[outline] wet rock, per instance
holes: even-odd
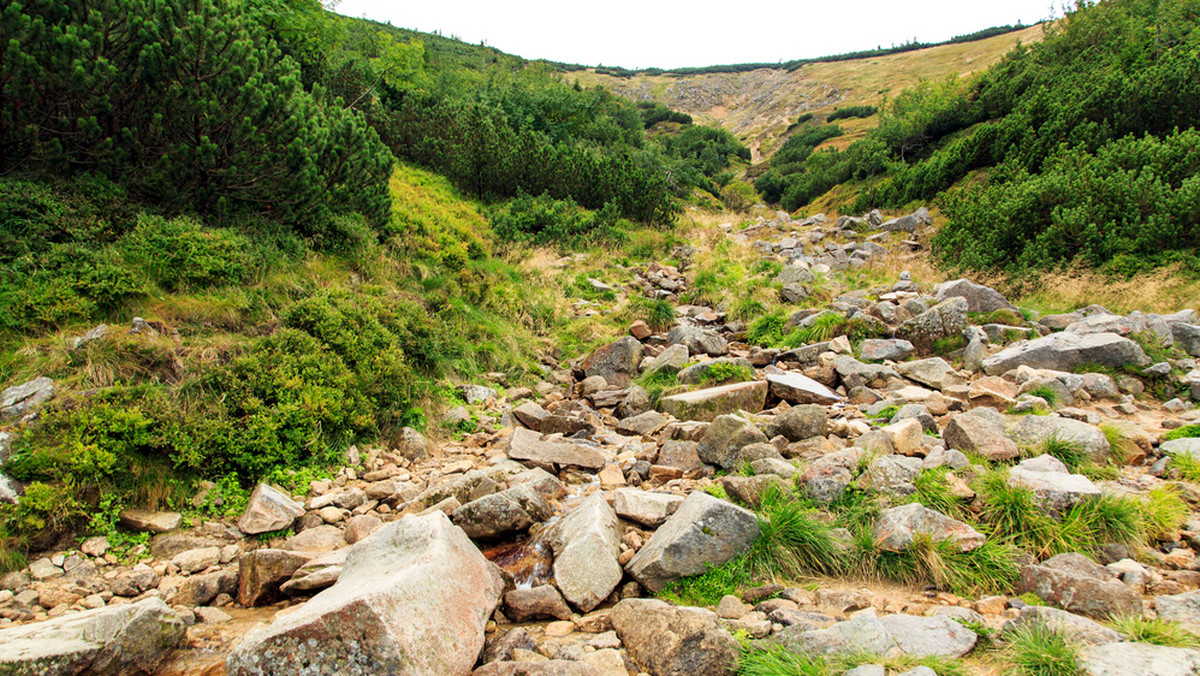
[[[678,508],[683,503],[684,498],[676,494],[650,492],[634,488],[622,488],[615,491],[614,496],[614,507],[616,515],[655,529],[667,520]]]
[[[627,571],[649,591],[657,591],[668,582],[680,577],[702,573],[709,566],[719,565],[745,551],[759,536],[758,518],[750,511],[698,491],[689,495],[674,514],[657,530],[626,566]]]
[[[1074,332],[1056,333],[1024,343],[1015,345],[985,359],[983,365],[985,372],[991,375],[999,375],[1023,365],[1039,369],[1051,369],[1061,371],[1070,371],[1083,364],[1095,363],[1118,369],[1128,364],[1144,367],[1150,365],[1150,360],[1136,343],[1119,335],[1110,333],[1085,334]]]
[[[877,546],[888,551],[902,551],[908,549],[918,535],[928,536],[934,541],[950,540],[962,551],[969,551],[982,545],[986,538],[967,524],[925,507],[917,502],[883,510],[875,527],[874,535]]]
[[[544,438],[536,432],[519,428],[514,430],[509,441],[507,454],[510,459],[521,461],[531,461],[541,465],[558,465],[593,470],[600,470],[605,464],[604,456],[594,448],[558,439]]]
[[[566,600],[584,613],[591,611],[612,593],[622,578],[622,570],[617,562],[620,546],[616,515],[601,494],[594,494],[556,523],[549,539],[555,558],[553,568],[555,582]]]
[[[295,520],[304,514],[304,508],[282,491],[267,484],[259,484],[251,494],[246,510],[238,520],[238,528],[244,533],[252,535],[291,527]]]
[[[763,410],[769,385],[764,381],[751,381],[726,385],[673,395],[662,398],[658,404],[661,411],[684,421],[711,421],[720,415],[742,410],[754,413]]]
[[[769,374],[765,376],[771,394],[794,405],[809,404],[816,404],[827,405],[843,401],[843,397],[819,382],[799,373],[787,373],[783,374]]]
[[[634,663],[643,671],[659,676],[682,676],[688,674],[711,676],[733,676],[736,672],[736,661],[739,651],[737,642],[730,633],[722,628],[713,614],[696,608],[676,607],[655,599],[626,599],[615,605],[612,614],[613,626]]]
[[[1149,676],[1193,676],[1200,672],[1200,650],[1162,646],[1143,643],[1130,643],[1124,642],[1085,647],[1080,654],[1081,667],[1087,676]]]
[[[484,644],[484,627],[497,605],[503,585],[495,569],[463,533],[440,512],[421,517],[408,516],[386,526],[351,550],[339,581],[294,611],[276,618],[271,625],[251,630],[231,652],[225,664],[230,676],[281,673],[307,663],[314,674],[345,674],[349,664],[362,673],[405,673],[470,674]]]
[[[1021,573],[1021,592],[1033,592],[1045,601],[1068,611],[1100,619],[1141,613],[1141,598],[1136,592],[1122,583],[1112,578],[1112,574],[1079,554],[1061,554],[1039,564],[1023,566]]]
[[[279,588],[285,582],[304,564],[313,558],[311,554],[277,549],[261,549],[245,553],[239,561],[237,601],[247,607],[270,604],[282,597]]]
[[[169,652],[182,642],[186,633],[183,622],[159,598],[149,598],[137,603],[103,607],[32,624],[0,629],[0,671],[13,674],[67,675],[84,673],[105,674],[154,673]]]

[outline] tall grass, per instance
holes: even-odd
[[[758,510],[761,534],[747,555],[747,565],[752,574],[759,578],[797,579],[806,575],[835,573],[843,568],[842,555],[827,524],[820,521],[815,513],[793,498],[776,484],[771,484],[763,492]]]
[[[1076,676],[1080,671],[1080,645],[1067,637],[1065,633],[1046,624],[1038,622],[1021,625],[1006,636],[1008,642],[1001,654],[1002,659],[1012,668],[1013,672],[1022,676]]]

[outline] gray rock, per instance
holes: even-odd
[[[939,357],[935,357],[909,362],[898,363],[895,367],[896,371],[909,379],[936,389],[941,390],[951,387],[965,384],[965,380],[944,360]]]
[[[451,514],[451,520],[471,538],[490,538],[522,531],[552,515],[555,509],[531,485],[520,485],[501,492],[483,496],[460,507]]]
[[[1002,633],[1007,635],[1020,628],[1030,625],[1043,625],[1062,632],[1072,639],[1081,643],[1097,645],[1122,641],[1124,637],[1118,632],[1088,618],[1055,608],[1044,606],[1026,605],[1020,609],[1020,616],[1005,623]]]
[[[1141,599],[1135,590],[1112,578],[1109,572],[1078,554],[1064,554],[1051,558],[1044,563],[1024,566],[1021,572],[1021,591],[1034,593],[1047,602],[1069,611],[1100,619],[1141,613]]]
[[[543,465],[553,464],[591,470],[599,470],[605,465],[604,456],[594,448],[558,439],[550,439],[544,438],[536,432],[519,428],[514,430],[510,438],[507,454],[510,459],[521,461],[530,461]]]
[[[806,267],[802,265],[788,265],[773,279],[773,283],[783,286],[791,284],[808,284],[815,281],[815,275]]]
[[[184,624],[161,599],[151,597],[133,604],[108,606],[55,618],[42,622],[0,629],[0,671],[7,674],[71,675],[83,673],[104,674],[154,673],[171,651],[182,642],[186,634]]]
[[[617,515],[624,518],[652,528],[656,528],[666,521],[678,508],[683,502],[685,498],[674,494],[650,492],[635,488],[619,488],[614,493],[614,508]]]
[[[936,288],[937,300],[942,301],[954,297],[964,298],[967,302],[967,311],[973,313],[986,313],[1003,309],[1016,311],[1016,307],[1011,304],[1002,294],[988,287],[974,283],[965,279],[959,279],[938,284]]]
[[[617,561],[620,545],[620,538],[617,528],[617,517],[602,495],[597,493],[587,499],[558,522],[550,535],[549,540],[555,556],[553,568],[555,583],[567,601],[582,612],[589,612],[606,599],[620,582],[623,574]]]
[[[18,418],[23,416],[32,411],[53,397],[55,388],[53,380],[43,376],[6,389],[0,392],[0,420]]]
[[[521,623],[544,618],[552,618],[560,620],[570,619],[571,611],[556,588],[552,585],[547,584],[529,589],[515,589],[504,594],[504,602],[506,609],[506,616],[514,622]]]
[[[462,384],[457,387],[457,391],[464,401],[469,405],[483,402],[491,398],[496,398],[499,394],[492,388],[475,384]]]
[[[1028,464],[1035,459],[1027,460],[1010,470],[1007,480],[1008,485],[1026,488],[1033,491],[1034,499],[1040,508],[1054,515],[1062,515],[1078,502],[1101,497],[1101,491],[1086,476],[1066,473],[1064,466],[1062,471],[1044,471],[1037,469],[1037,465]]]
[[[1013,421],[1006,425],[1006,434],[1020,446],[1038,449],[1052,439],[1056,439],[1077,444],[1089,453],[1093,460],[1102,463],[1108,459],[1111,447],[1107,437],[1099,428],[1080,421],[1054,416],[1027,415],[1018,417]]]
[[[1085,647],[1080,656],[1083,673],[1089,676],[1192,676],[1200,672],[1200,651],[1141,643],[1124,642]]]
[[[710,421],[718,416],[740,410],[751,412],[761,411],[765,404],[768,387],[767,381],[750,381],[715,387],[663,397],[659,403],[659,407],[663,412],[685,421]]]
[[[879,622],[895,641],[902,652],[915,657],[938,657],[959,658],[971,651],[979,637],[957,621],[944,617],[923,617],[901,614],[894,614],[879,618]]]
[[[896,330],[896,337],[910,341],[918,351],[929,351],[936,340],[949,336],[959,335],[968,324],[967,311],[967,301],[959,296],[938,303],[925,312],[901,324]]]
[[[92,342],[99,340],[108,334],[108,326],[105,324],[100,324],[88,331],[84,335],[75,338],[72,345],[73,349],[78,349]]]
[[[784,285],[781,289],[779,295],[781,300],[785,303],[796,305],[803,303],[811,294],[809,288],[798,283]]]
[[[883,510],[875,527],[874,534],[877,546],[888,551],[903,551],[910,547],[918,535],[927,536],[934,541],[950,540],[962,551],[970,551],[982,545],[986,538],[967,524],[925,507],[917,502]]]
[[[704,354],[715,357],[727,354],[729,350],[727,342],[715,331],[688,326],[680,325],[673,328],[668,334],[666,338],[669,345],[681,344],[687,347],[691,355]]]
[[[651,436],[667,425],[669,419],[656,411],[647,411],[640,414],[620,420],[616,426],[616,431],[622,434],[633,436]]]
[[[943,433],[943,438],[949,448],[978,454],[990,460],[999,461],[1014,459],[1019,456],[1020,450],[1016,442],[1006,436],[1003,417],[990,408],[977,408],[951,418]]]
[[[19,504],[22,492],[20,484],[3,473],[0,473],[0,503]]]
[[[707,567],[719,565],[744,552],[759,536],[759,523],[754,513],[698,491],[689,495],[676,511],[651,537],[626,566],[627,571],[649,591],[657,591],[670,581],[681,577],[703,573]]]
[[[1119,335],[1110,333],[1085,334],[1074,332],[1056,333],[1024,343],[1019,343],[985,359],[982,366],[988,375],[999,375],[1023,365],[1033,368],[1071,371],[1082,364],[1095,363],[1119,369],[1127,364],[1143,367],[1150,365],[1150,360],[1136,343]]]
[[[771,394],[794,405],[811,404],[821,404],[826,405],[844,401],[843,397],[819,382],[799,373],[788,373],[784,374],[769,374],[765,376]]]
[[[738,454],[743,447],[756,443],[766,443],[768,439],[753,422],[735,415],[721,415],[716,417],[706,430],[697,448],[697,453],[702,461],[729,469],[735,469],[738,464]]]
[[[1155,598],[1155,607],[1158,613],[1159,619],[1186,623],[1200,626],[1200,591],[1193,591],[1179,594],[1159,596]]]
[[[818,405],[797,405],[776,416],[773,426],[777,432],[792,442],[826,436],[828,427],[826,409]]]
[[[1200,438],[1194,438],[1190,437],[1166,441],[1159,445],[1159,450],[1164,454],[1173,456],[1182,454],[1190,456],[1195,459],[1200,460]]]
[[[165,533],[178,529],[182,523],[182,515],[176,512],[165,511],[161,512],[155,512],[137,509],[125,509],[119,515],[120,524],[128,529],[139,532]]]
[[[173,597],[169,597],[169,601],[174,605],[179,605],[192,607],[210,604],[217,596],[223,593],[232,596],[236,595],[238,590],[238,578],[236,572],[225,570],[220,570],[212,573],[191,576],[184,579],[177,588]]]
[[[219,547],[204,547],[206,548],[195,549],[180,553],[172,559],[171,563],[178,567],[185,575],[201,571],[220,562],[221,553]]]
[[[687,346],[682,344],[669,345],[665,350],[652,360],[646,370],[648,373],[664,369],[682,370],[688,363],[690,354]]]
[[[1192,357],[1200,357],[1200,326],[1192,324],[1179,322],[1169,323],[1170,329],[1176,345]]]
[[[613,626],[630,657],[641,670],[657,676],[683,676],[687,674],[710,676],[733,676],[736,672],[736,662],[739,651],[738,644],[731,634],[721,627],[712,613],[695,608],[675,607],[657,599],[625,599],[616,605],[611,614]]]
[[[870,338],[863,340],[860,346],[859,358],[868,361],[883,361],[887,360],[900,361],[906,359],[914,353],[915,349],[910,341],[897,339],[880,339]]]
[[[896,656],[900,654],[899,646],[878,618],[870,614],[864,614],[824,629],[811,630],[799,624],[786,628],[765,642],[769,645],[783,645],[790,651],[823,656],[835,656],[865,654],[882,657]]]
[[[252,493],[245,511],[238,521],[238,527],[242,532],[250,535],[279,530],[290,527],[296,519],[304,514],[304,508],[282,491],[267,484],[259,484]]]
[[[300,566],[288,581],[280,585],[280,590],[283,594],[292,595],[324,589],[334,584],[340,576],[343,570],[349,548],[344,548],[319,555]]]
[[[582,662],[563,659],[554,659],[540,662],[520,661],[497,661],[486,664],[471,672],[471,676],[602,676],[600,671],[593,666]]]
[[[503,587],[499,574],[459,528],[454,527],[443,513],[434,513],[423,517],[408,516],[389,524],[353,548],[337,583],[292,612],[277,617],[271,625],[254,629],[233,649],[225,663],[230,676],[287,672],[305,663],[312,674],[381,673],[469,674],[484,645],[484,627],[496,607]]]
[[[642,359],[643,347],[639,341],[631,336],[625,336],[620,339],[595,351],[583,365],[586,376],[601,376],[607,381],[608,385],[619,388],[626,387],[638,373],[638,367]]]
[[[513,410],[513,415],[524,425],[530,429],[536,431],[540,430],[541,424],[550,414],[541,406],[535,402],[531,401],[526,401]]]
[[[875,459],[864,473],[858,478],[858,485],[863,488],[871,489],[887,493],[905,495],[913,493],[915,489],[913,482],[921,471],[923,462],[918,458],[912,458],[894,455],[884,455]]]

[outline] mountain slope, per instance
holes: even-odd
[[[637,100],[653,100],[692,115],[699,122],[716,122],[733,133],[753,150],[756,161],[773,153],[780,138],[799,115],[810,112],[822,117],[838,106],[875,104],[924,79],[938,79],[955,72],[965,76],[988,68],[1019,43],[1028,44],[1042,40],[1043,27],[1039,25],[973,42],[942,45],[919,50],[857,60],[807,64],[791,72],[782,68],[757,70],[740,73],[713,73],[683,77],[639,74],[627,79],[599,73],[594,69],[567,73],[566,78],[586,87],[601,85],[620,95]],[[843,120],[839,123],[847,133],[829,143],[843,148],[875,125],[875,118]]]

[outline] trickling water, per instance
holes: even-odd
[[[567,484],[567,494],[560,500],[564,508],[543,523],[535,525],[527,538],[513,542],[497,544],[485,548],[481,551],[487,559],[512,575],[517,589],[528,589],[552,582],[553,576],[553,553],[548,538],[553,526],[589,487],[599,483],[598,477],[592,476],[587,483]]]

